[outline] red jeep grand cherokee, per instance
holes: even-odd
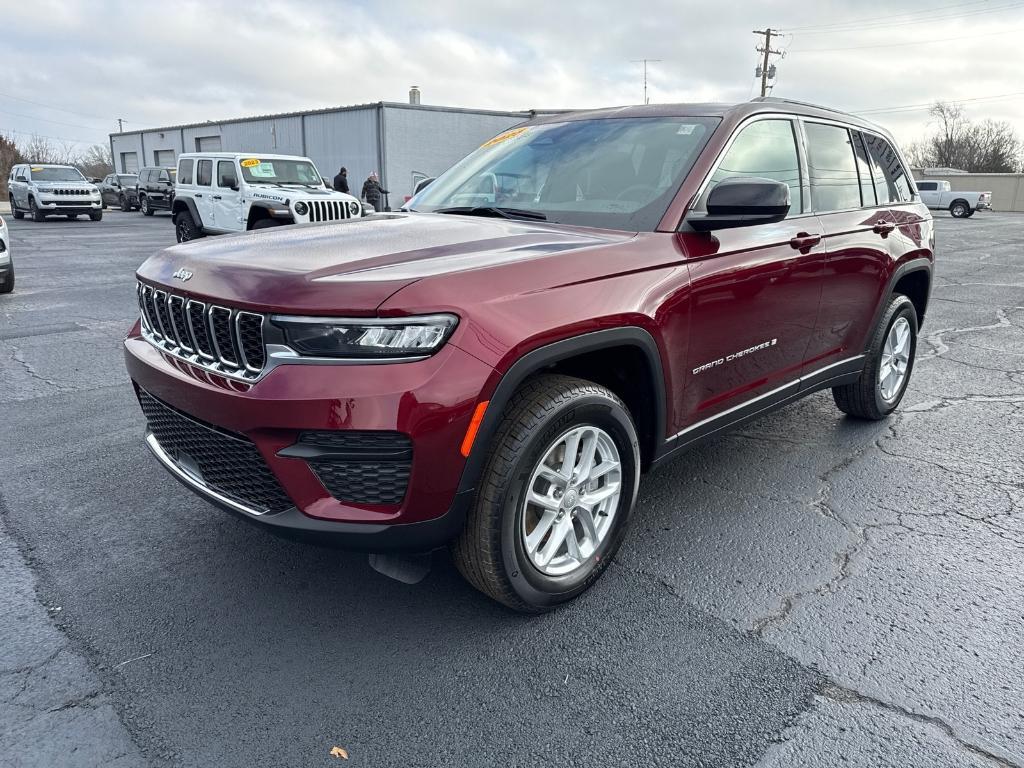
[[[516,610],[541,611],[573,598],[597,580],[624,538],[641,473],[705,438],[822,388],[831,388],[838,408],[851,416],[880,420],[896,408],[906,389],[931,288],[933,223],[890,136],[876,125],[829,109],[771,99],[736,105],[641,106],[552,116],[516,127],[490,140],[412,199],[409,211],[326,225],[298,226],[171,247],[153,256],[137,271],[141,318],[125,341],[127,365],[148,423],[147,443],[160,462],[195,493],[271,530],[371,551],[426,551],[450,542],[455,562],[472,585]]]

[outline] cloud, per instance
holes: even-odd
[[[102,143],[120,116],[137,128],[382,100],[404,101],[409,84],[420,85],[425,103],[501,109],[594,107],[640,102],[642,93],[640,58],[660,59],[648,66],[651,101],[741,101],[754,93],[755,29],[769,24],[794,31],[776,42],[788,54],[778,61],[777,95],[860,110],[972,98],[1024,90],[1018,82],[1024,59],[1016,40],[1024,9],[999,0],[930,11],[928,3],[895,6],[878,1],[826,0],[813,6],[793,3],[781,8],[743,0],[729,5],[655,0],[638,5],[597,0],[584,3],[519,1],[399,0],[379,4],[285,0],[241,4],[212,0],[178,2],[171,13],[157,13],[151,4],[101,0],[78,5],[40,0],[5,9],[5,39],[10,61],[17,61],[0,88],[0,128]],[[1024,97],[964,103],[970,116],[1010,120],[1024,133]],[[926,110],[872,114],[907,143],[927,130]]]

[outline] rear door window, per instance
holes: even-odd
[[[193,183],[193,168],[194,164],[192,159],[184,159],[179,162],[177,178],[179,184],[184,184],[188,185]]]
[[[871,166],[863,140],[862,135],[856,131],[852,131],[853,146],[857,164],[862,202],[865,207],[874,206],[878,204],[871,174]]]
[[[786,183],[790,187],[791,215],[801,213],[803,209],[800,167],[793,122],[787,119],[766,119],[757,121],[742,128],[713,174],[697,210],[706,210],[707,197],[712,189],[723,180],[734,177],[762,177]]]
[[[862,204],[859,178],[850,131],[843,126],[809,122],[805,124],[812,203],[815,211],[820,212],[839,211],[859,208]]]
[[[197,176],[197,184],[203,186],[211,186],[212,180],[212,169],[213,165],[212,160],[204,159],[198,161]]]

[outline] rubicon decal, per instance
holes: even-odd
[[[738,359],[762,350],[775,346],[777,343],[777,338],[772,339],[730,354],[699,366],[693,369],[692,373],[696,375],[723,364],[734,361]]]

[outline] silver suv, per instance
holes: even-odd
[[[102,203],[99,189],[72,166],[47,164],[19,164],[12,167],[8,183],[11,211],[15,219],[22,219],[27,212],[33,220],[42,222],[49,215],[63,215],[72,220],[83,214],[88,214],[93,221],[100,221],[102,217]]]

